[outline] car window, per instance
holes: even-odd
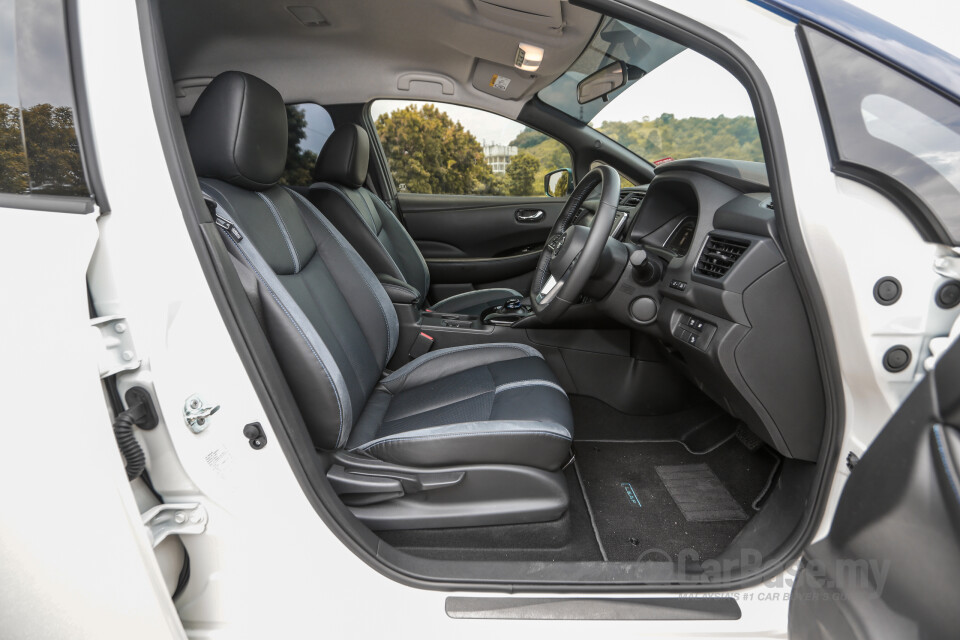
[[[378,100],[371,104],[371,114],[394,181],[399,192],[454,195],[544,196],[543,175],[556,169],[573,167],[569,151],[557,140],[509,119],[477,109],[441,103],[391,100]]]
[[[90,196],[84,172],[75,121],[75,100],[67,44],[62,0],[0,0],[0,193]]]
[[[637,185],[618,170],[617,172],[619,175],[621,183],[621,188],[629,188],[637,186]],[[597,166],[606,165],[606,163],[599,161],[593,161],[590,166],[591,170],[597,167]]]
[[[288,134],[287,161],[280,181],[282,184],[306,186],[312,183],[312,173],[318,155],[334,129],[333,121],[325,108],[313,103],[287,104]]]
[[[751,102],[743,85],[727,71],[704,56],[664,37],[608,17],[581,55],[565,73],[537,94],[542,101],[589,126],[654,164],[690,157],[709,157],[762,162],[764,158]],[[598,95],[582,102],[578,88],[587,78],[612,65],[622,65],[622,85],[604,96]]]
[[[960,246],[960,105],[873,57],[816,30],[805,28],[803,33],[819,99],[818,104],[829,144],[834,171],[874,186],[917,214],[914,218],[926,233]]]

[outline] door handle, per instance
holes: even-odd
[[[515,218],[518,222],[525,223],[535,223],[544,219],[546,213],[541,209],[517,209],[515,212]]]

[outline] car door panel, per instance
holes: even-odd
[[[789,625],[791,639],[899,637],[951,637],[960,626],[960,591],[956,578],[960,557],[960,408],[960,343],[954,343],[924,380],[920,382],[853,469],[843,490],[829,536],[807,548],[792,592]]]
[[[508,286],[523,291],[527,289],[542,248],[565,202],[562,198],[530,197],[436,195],[400,193],[397,198],[408,230],[426,259],[435,288],[433,292],[435,298],[477,288]],[[519,221],[518,211],[528,212],[541,209],[545,215],[534,221]]]

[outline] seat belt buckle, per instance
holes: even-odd
[[[411,359],[415,359],[425,354],[432,348],[435,339],[424,332],[420,332],[414,341],[408,354]]]

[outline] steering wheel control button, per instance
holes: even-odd
[[[936,294],[935,300],[938,307],[945,309],[949,309],[955,307],[960,301],[960,282],[954,281],[949,281],[940,286]]]
[[[880,304],[886,306],[892,305],[900,298],[902,291],[899,281],[895,278],[889,276],[879,279],[874,287],[873,293],[876,301]]]
[[[670,288],[680,291],[685,291],[687,287],[687,283],[683,281],[677,280],[672,280],[669,284]]]
[[[655,300],[649,297],[643,296],[632,301],[629,308],[630,315],[634,320],[643,324],[648,324],[652,322],[657,318],[658,306]]]
[[[910,363],[912,358],[912,354],[909,348],[903,345],[896,345],[887,350],[883,359],[883,365],[885,369],[891,372],[899,372],[905,370]]]

